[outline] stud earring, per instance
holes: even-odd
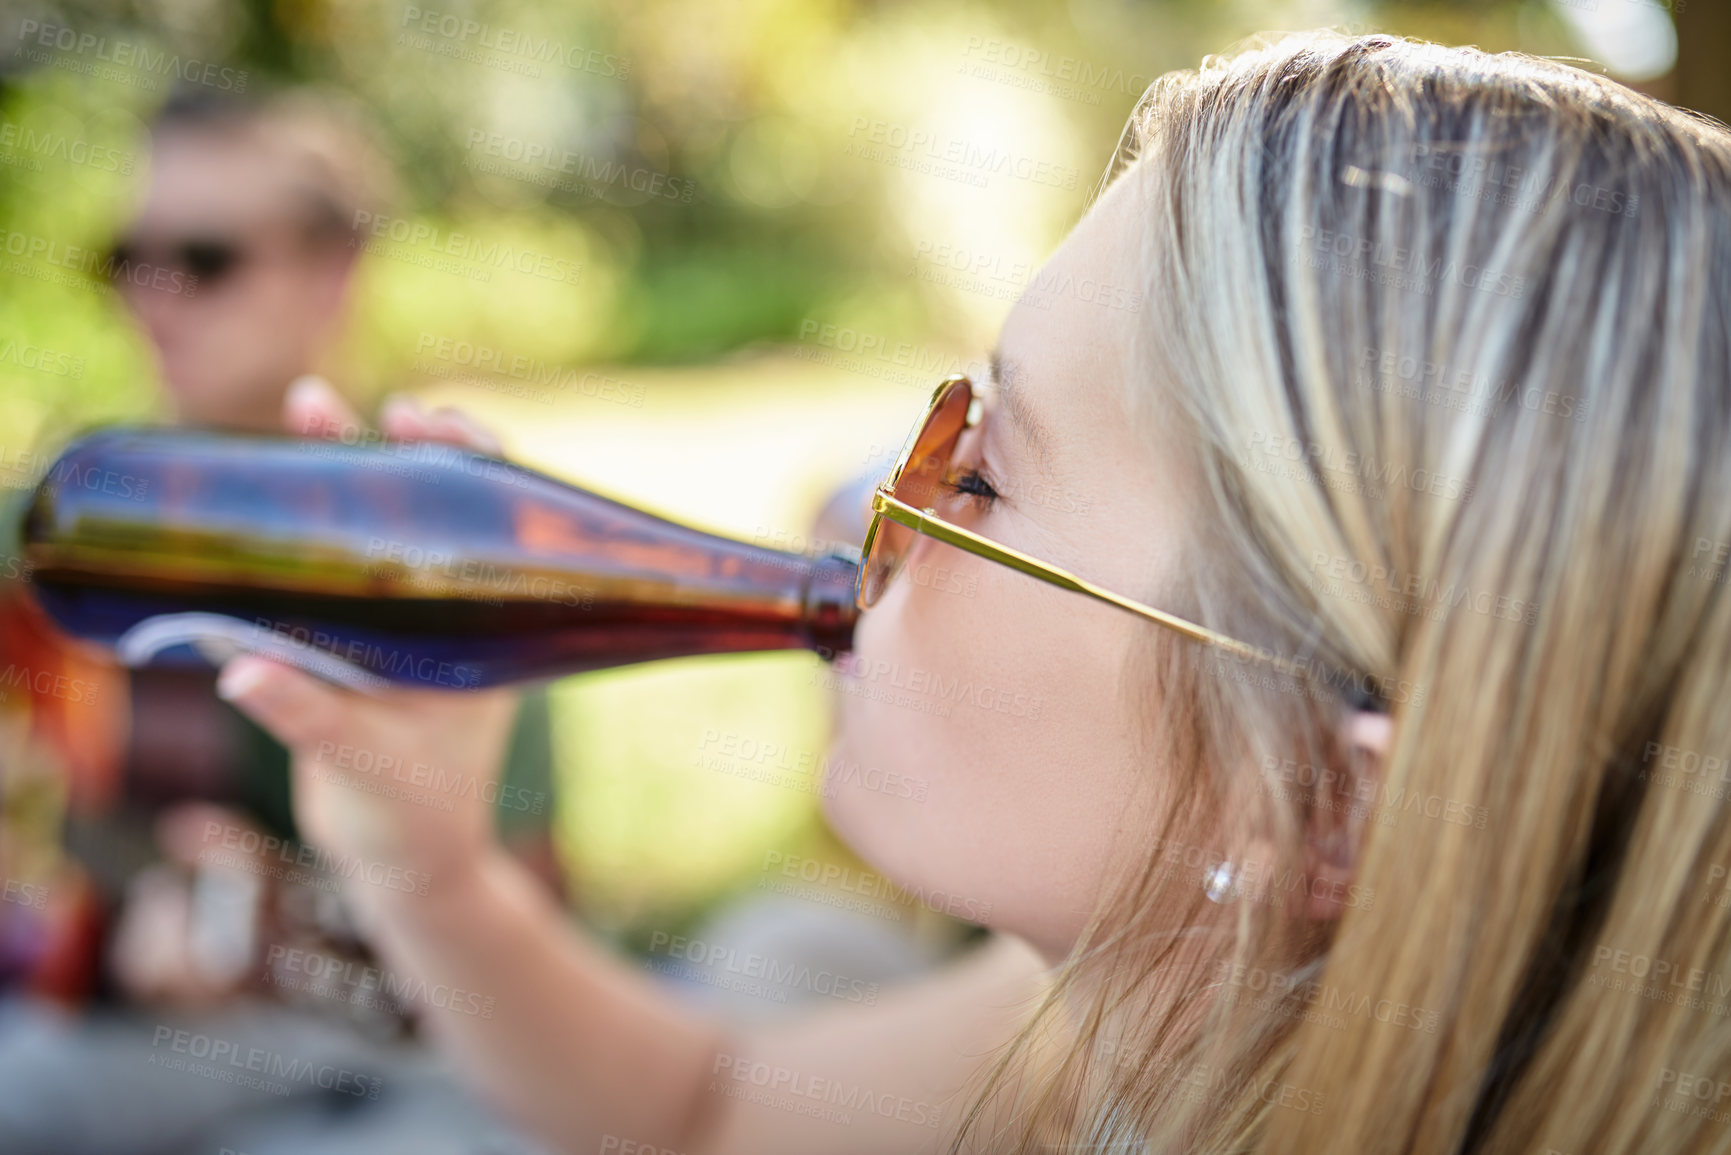
[[[1212,869],[1207,875],[1204,881],[1204,891],[1209,900],[1222,905],[1227,904],[1237,897],[1237,892],[1234,886],[1236,870],[1231,862],[1223,861]]]

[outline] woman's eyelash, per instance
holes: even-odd
[[[945,489],[954,494],[988,505],[999,497],[997,490],[977,468],[965,468],[944,479],[942,483]]]

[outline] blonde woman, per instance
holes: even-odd
[[[361,886],[351,898],[394,969],[498,1000],[492,1017],[437,1014],[435,1028],[493,1101],[567,1150],[814,1155],[927,1151],[1682,1152],[1731,1150],[1731,828],[1723,804],[1731,715],[1721,701],[1731,644],[1731,146],[1723,129],[1565,65],[1385,38],[1317,35],[1271,42],[1157,81],[1134,112],[1103,192],[1003,327],[996,380],[947,385],[900,475],[882,491],[856,651],[840,675],[994,686],[996,698],[941,713],[843,694],[837,754],[930,782],[921,807],[847,784],[828,805],[833,825],[870,862],[907,887],[969,896],[997,933],[970,958],[880,1001],[732,1036],[675,1005],[563,923],[487,832],[483,808],[447,813],[347,791],[316,774],[320,741],[497,766],[505,703],[408,696],[366,704],[254,659],[229,665],[223,690],[300,753],[297,805],[304,830],[331,850],[427,872],[438,884],[426,898]],[[466,436],[447,418],[397,406],[386,425],[402,437]],[[963,571],[973,597],[898,574],[898,564]],[[332,415],[329,399],[298,394],[290,418],[305,429]]]

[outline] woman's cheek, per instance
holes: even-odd
[[[939,717],[930,696],[909,691],[906,672],[930,664],[898,629],[903,620],[905,584],[888,590],[881,604],[861,619],[854,651],[829,669],[835,725],[821,797],[824,814],[837,835],[868,863],[901,885],[930,886],[933,868],[942,873],[943,830],[966,817],[956,800],[968,796],[952,775],[966,751],[955,749],[960,735],[957,717]]]
[[[887,725],[879,705],[873,700],[870,678],[860,676],[882,658],[885,627],[892,623],[895,592],[892,588],[878,608],[861,619],[854,640],[854,649],[824,669],[825,681],[830,688],[834,731],[826,759],[825,780],[820,794],[824,815],[837,834],[862,857],[871,858],[874,824],[862,774],[848,772],[849,767],[882,766],[897,738],[894,727]]]
[[[942,780],[948,734],[933,727],[931,718],[901,709],[876,693],[869,678],[848,681],[836,704],[839,726],[827,754],[821,799],[824,813],[833,829],[861,857],[888,871],[903,869],[922,856],[921,842],[930,835],[929,811],[945,799],[952,784]]]

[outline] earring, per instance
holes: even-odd
[[[1237,897],[1237,892],[1234,886],[1236,870],[1231,862],[1223,861],[1212,869],[1207,875],[1204,881],[1204,889],[1206,897],[1217,904],[1227,904]]]

